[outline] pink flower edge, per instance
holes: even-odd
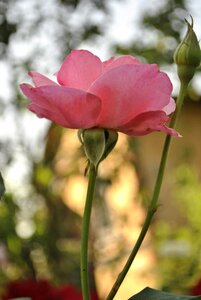
[[[75,129],[80,128],[89,128],[97,126],[97,119],[99,115],[101,107],[100,99],[94,95],[87,93],[83,91],[66,87],[56,86],[42,86],[35,88],[28,84],[22,84],[20,87],[22,91],[32,102],[27,106],[30,111],[34,112],[37,116],[41,118],[43,117],[55,122],[63,127]]]
[[[176,109],[175,101],[171,97],[172,85],[168,77],[165,73],[159,71],[157,65],[140,64],[138,60],[131,56],[112,57],[106,61],[102,62],[99,58],[88,51],[84,50],[73,50],[66,58],[60,69],[57,73],[58,84],[40,73],[33,71],[29,72],[34,85],[24,84],[20,86],[22,91],[31,101],[27,107],[39,117],[46,118],[64,127],[75,129],[82,128],[106,128],[116,130],[124,133],[128,135],[137,136],[144,135],[156,131],[162,131],[176,137],[180,137],[180,134],[165,125],[169,120],[168,116]]]
[[[148,134],[155,131],[161,131],[171,135],[175,137],[181,137],[181,135],[175,130],[166,126],[165,123],[169,121],[169,118],[164,111],[152,111],[150,112],[146,112],[141,114],[136,117],[131,121],[118,129],[120,131],[128,135],[135,136],[140,136]]]

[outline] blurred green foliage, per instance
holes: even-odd
[[[180,41],[181,30],[184,28],[184,18],[188,16],[188,13],[186,9],[186,0],[170,0],[168,1],[164,1],[163,5],[158,8],[146,12],[142,18],[140,23],[141,31],[143,28],[145,35],[149,41],[147,43],[146,38],[140,39],[139,38],[133,41],[127,46],[116,45],[115,48],[118,53],[137,55],[149,63],[166,64],[168,65],[173,63],[173,54],[177,45]],[[150,43],[148,37],[152,35],[154,33],[154,42]]]
[[[0,0],[0,57],[2,62],[8,64],[10,68],[9,80],[12,85],[12,93],[10,101],[5,105],[5,99],[0,99],[1,115],[8,113],[10,108],[14,109],[17,134],[14,138],[6,137],[1,141],[1,151],[0,155],[3,173],[14,163],[14,149],[19,149],[28,160],[30,171],[27,189],[22,182],[23,196],[19,193],[6,194],[0,203],[0,288],[9,280],[28,278],[44,278],[52,280],[54,283],[71,282],[76,285],[80,286],[79,263],[81,218],[63,203],[58,186],[60,179],[55,170],[54,163],[63,133],[63,129],[53,124],[47,131],[43,157],[35,159],[35,152],[24,138],[19,121],[24,112],[26,102],[19,92],[16,77],[26,74],[42,54],[39,39],[38,46],[33,49],[29,55],[24,55],[20,61],[11,55],[9,49],[12,43],[12,39],[16,39],[16,43],[26,40],[29,44],[32,37],[38,38],[39,31],[51,18],[51,10],[46,9],[47,2],[29,1],[30,9],[30,18],[22,15],[19,8],[23,1],[14,3],[10,0]],[[84,40],[93,40],[93,37],[101,34],[101,25],[91,18],[80,20],[75,27],[68,24],[76,13],[86,7],[90,16],[99,9],[107,19],[106,1],[67,1],[54,0],[55,9],[51,25],[57,45],[60,45],[59,56],[61,60],[72,49],[77,47]],[[78,172],[76,163],[71,167],[71,172]],[[3,180],[0,188],[3,195]],[[16,11],[12,10],[15,5]],[[16,13],[16,17],[12,16]]]
[[[5,191],[5,187],[3,178],[2,177],[1,172],[0,175],[0,201]]]
[[[3,253],[0,271],[1,284],[10,279],[27,278],[45,278],[53,280],[55,283],[60,282],[72,282],[79,285],[79,247],[80,217],[74,213],[62,202],[59,191],[55,191],[54,186],[57,177],[52,166],[53,154],[51,147],[55,150],[56,146],[58,147],[59,143],[55,144],[56,140],[49,145],[49,139],[46,141],[49,148],[48,156],[51,152],[51,162],[48,157],[45,157],[43,162],[34,163],[32,174],[32,191],[28,196],[31,198],[20,201],[26,201],[25,206],[30,211],[31,215],[25,219],[25,226],[29,227],[33,223],[33,232],[24,237],[20,235],[18,228],[21,221],[20,208],[18,201],[11,195],[6,194],[0,204],[0,234],[1,240],[0,247],[6,246],[6,249],[2,248]],[[49,130],[49,137],[52,136],[51,131],[55,131],[55,125],[52,125]]]
[[[159,221],[154,228],[154,237],[156,249],[158,256],[157,270],[160,275],[161,281],[160,283],[165,291],[173,291],[177,293],[181,291],[188,293],[191,288],[201,277],[201,258],[200,254],[201,244],[201,184],[197,170],[187,163],[181,163],[175,170],[172,177],[173,183],[171,195],[176,202],[179,210],[181,219],[178,224]]]
[[[10,38],[12,34],[16,32],[17,28],[17,24],[14,22],[10,22],[8,19],[7,14],[8,6],[8,2],[5,0],[1,0],[0,3],[0,58],[4,53],[5,55],[6,47],[9,43]]]

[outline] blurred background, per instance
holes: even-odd
[[[174,86],[173,96],[176,98],[178,91],[178,81],[172,54],[186,31],[185,19],[192,15],[194,19],[194,28],[199,40],[201,36],[201,2],[197,0],[150,0],[114,0],[110,1],[88,0],[0,0],[0,168],[6,187],[6,193],[0,202],[0,295],[8,282],[27,279],[46,280],[55,285],[69,284],[80,288],[79,261],[81,221],[87,184],[87,178],[84,174],[86,162],[75,131],[61,128],[30,113],[26,108],[27,101],[19,90],[19,83],[29,81],[27,71],[35,70],[53,79],[65,56],[73,49],[88,49],[104,60],[113,55],[129,54],[146,63],[157,63],[161,69],[169,74]],[[191,84],[178,128],[184,138],[173,141],[160,199],[160,205],[151,227],[140,252],[118,294],[115,299],[120,300],[126,299],[146,286],[182,294],[191,293],[191,289],[201,278],[201,99],[201,78],[199,69]],[[122,134],[112,154],[101,164],[95,197],[91,228],[90,249],[91,282],[100,299],[105,298],[130,251],[139,233],[151,195],[157,171],[165,134],[155,133],[144,137],[130,138]]]

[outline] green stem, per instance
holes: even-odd
[[[124,279],[131,265],[135,258],[142,243],[148,230],[153,217],[157,209],[157,204],[160,191],[164,174],[165,167],[171,140],[171,136],[168,134],[165,141],[158,172],[153,193],[151,200],[144,223],[138,238],[131,253],[118,277],[106,299],[107,300],[112,300],[116,294],[120,287],[120,286]],[[186,94],[188,84],[183,84],[181,83],[179,95],[177,101],[177,106],[175,114],[170,123],[170,127],[174,128],[179,117],[184,99]]]
[[[90,162],[88,187],[86,199],[84,211],[82,222],[82,226],[81,245],[81,255],[80,259],[81,277],[81,281],[83,300],[90,300],[90,291],[89,281],[88,260],[88,242],[89,234],[90,218],[91,214],[93,197],[94,193],[95,183],[97,174],[97,170],[94,165]]]

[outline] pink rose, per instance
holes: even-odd
[[[138,136],[147,134],[154,131],[163,131],[174,136],[180,136],[176,131],[166,126],[165,123],[169,121],[168,115],[172,113],[175,109],[175,102],[171,97],[172,85],[168,77],[165,73],[159,71],[157,65],[141,64],[138,60],[131,56],[127,56],[113,57],[106,61],[102,62],[99,58],[88,51],[84,50],[73,50],[66,58],[57,74],[57,83],[38,73],[33,71],[28,73],[33,79],[34,86],[25,83],[21,85],[21,90],[31,101],[27,108],[39,117],[44,117],[64,127],[78,129],[95,128],[93,127],[111,129],[122,132],[129,135]]]

